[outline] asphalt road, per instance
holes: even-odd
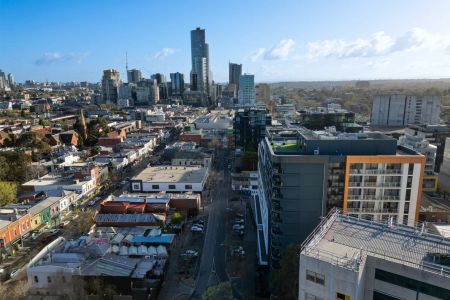
[[[230,175],[228,170],[225,165],[225,157],[223,153],[217,153],[217,160],[221,163],[217,171],[219,175],[216,181],[211,194],[211,202],[203,249],[199,269],[195,283],[195,287],[190,299],[199,299],[209,286],[218,282],[227,281],[228,279],[225,268],[225,247],[223,243],[225,238],[225,214],[227,210],[227,204],[229,191],[231,186],[230,181]]]

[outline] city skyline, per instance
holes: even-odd
[[[98,1],[90,3],[47,1],[45,7],[41,2],[4,0],[0,4],[0,18],[7,24],[11,24],[11,28],[3,33],[3,44],[0,50],[0,68],[6,73],[13,73],[18,83],[30,79],[41,81],[84,81],[99,82],[104,69],[116,68],[125,79],[125,53],[128,52],[128,64],[130,69],[140,69],[145,77],[158,72],[168,75],[174,72],[184,73],[187,79],[191,70],[190,51],[190,31],[198,27],[206,29],[211,56],[210,67],[215,82],[228,82],[228,61],[243,64],[243,73],[253,73],[257,82],[322,80],[421,78],[434,78],[449,77],[450,59],[450,22],[444,15],[450,8],[450,3],[443,1],[435,1],[432,7],[420,1],[376,1],[362,4],[355,1],[348,2],[344,5],[322,1],[311,3],[288,1],[281,6],[274,3],[244,2],[231,1],[227,6],[220,6],[204,1],[199,1],[194,10],[188,3],[164,4],[138,1],[131,4],[117,1]],[[159,11],[149,18],[150,11]],[[326,20],[335,20],[332,27]],[[233,18],[240,22],[230,22]],[[247,17],[250,10],[253,16]]]

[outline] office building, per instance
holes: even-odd
[[[266,108],[249,107],[245,108],[242,108],[236,111],[233,122],[233,129],[235,145],[235,148],[244,151],[250,151],[257,152],[259,142],[263,139],[266,133],[266,126],[271,125],[271,117]]]
[[[142,75],[140,70],[134,69],[132,69],[127,71],[127,79],[128,83],[133,83],[135,84],[142,80]]]
[[[104,103],[111,103],[116,104],[118,99],[119,91],[119,87],[121,83],[120,75],[118,71],[114,69],[103,70],[102,85],[102,98]]]
[[[136,93],[136,99],[135,104],[138,105],[152,105],[153,103],[152,89],[154,84],[154,80],[148,79],[147,80],[143,80],[138,82],[135,89]]]
[[[4,91],[8,89],[9,89],[9,85],[5,74],[1,69],[0,71],[0,91]]]
[[[323,107],[316,107],[304,108],[298,111],[298,115],[295,117],[295,121],[301,125],[309,129],[314,130],[321,130],[331,126],[335,127],[337,131],[342,132],[359,132],[363,130],[363,127],[355,123],[355,113],[341,108],[340,104],[328,104],[327,108]]]
[[[136,176],[131,179],[131,192],[202,192],[204,188],[208,175],[209,168],[200,166],[172,166],[168,166],[148,167]]]
[[[129,83],[121,83],[119,87],[119,94],[118,99],[121,100],[127,99],[128,100],[133,100],[133,94],[136,94],[136,85],[132,83],[128,82]]]
[[[437,147],[435,165],[435,171],[439,173],[443,160],[444,154],[444,150],[446,146],[446,140],[450,135],[450,125],[442,124],[437,125],[425,124],[420,124],[418,125],[409,125],[405,130],[405,134],[422,137],[420,138],[425,139]]]
[[[158,73],[154,73],[156,74],[151,75],[151,79],[156,80],[156,83],[159,85],[163,83],[166,83],[166,79],[164,74]]]
[[[261,83],[257,85],[256,86],[256,101],[266,103],[266,104],[269,103],[270,99],[270,86],[269,84]]]
[[[8,81],[9,87],[12,88],[15,86],[15,81],[13,76],[12,73],[9,73],[7,77]]]
[[[381,127],[403,127],[412,124],[440,124],[440,113],[441,97],[428,95],[426,96],[421,96],[401,95],[397,94],[395,95],[379,95],[374,97],[373,102],[371,118],[371,125]]]
[[[399,300],[404,299],[450,299],[450,268],[448,262],[448,256],[450,252],[450,239],[425,232],[424,227],[420,229],[399,225],[392,221],[387,224],[352,217],[333,212],[325,218],[301,247],[299,263],[299,287],[298,300],[323,299],[339,299],[343,300],[358,299],[376,300],[381,299]]]
[[[191,90],[204,92],[209,96],[210,73],[209,60],[209,46],[206,42],[205,37],[205,29],[197,28],[191,31],[191,61],[192,65],[191,76]]]
[[[255,104],[256,100],[255,98],[255,94],[254,75],[249,74],[245,74],[240,76],[239,80],[238,99],[238,104],[241,105],[251,105]]]
[[[182,96],[184,91],[184,76],[182,73],[176,72],[177,73],[172,73],[170,74],[171,84],[171,92],[172,96]]]
[[[164,82],[158,85],[159,91],[159,99],[161,100],[165,100],[169,99],[169,90],[168,86],[166,82]]]
[[[398,149],[396,140],[380,133],[341,133],[322,131],[312,131],[302,127],[296,128],[267,128],[266,136],[259,145],[258,153],[259,191],[255,202],[256,212],[263,225],[258,233],[259,256],[261,265],[268,262],[271,268],[278,268],[282,253],[288,244],[303,242],[326,213],[334,207],[342,208],[351,215],[376,221],[386,222],[391,218],[397,222],[413,226],[417,221],[421,198],[421,183],[425,161],[425,157],[414,152]]]
[[[242,74],[242,64],[230,63],[229,64],[229,84],[235,84],[238,88],[239,86],[239,81],[240,77]]]

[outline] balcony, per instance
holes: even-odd
[[[400,200],[400,196],[386,195],[382,195],[384,196],[380,197],[380,200],[384,200],[387,201],[385,200],[392,201],[398,201]]]
[[[367,213],[371,214],[380,213],[398,213],[399,210],[397,209],[378,208],[347,208],[347,212],[350,213]]]

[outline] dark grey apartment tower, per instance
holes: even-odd
[[[127,79],[128,83],[133,83],[135,84],[142,80],[142,76],[141,71],[136,69],[132,69],[127,71]]]
[[[230,63],[229,64],[229,84],[235,84],[238,88],[239,86],[239,79],[242,74],[242,64]]]
[[[171,92],[172,96],[180,96],[183,94],[184,90],[184,76],[182,73],[176,72],[177,73],[172,73],[170,74],[171,86]]]
[[[204,92],[209,94],[210,73],[209,64],[209,47],[205,40],[205,29],[197,28],[191,31],[191,59],[192,65],[191,74],[191,87],[193,84],[192,79],[195,79],[195,85],[193,90]]]

